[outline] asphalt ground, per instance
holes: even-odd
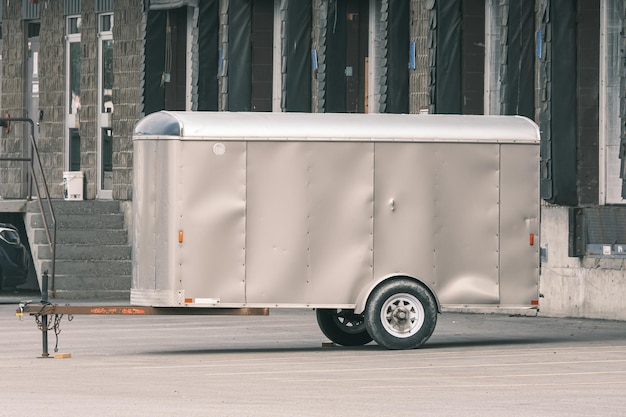
[[[41,335],[33,317],[16,318],[16,302],[5,295],[0,301],[0,345],[0,416],[253,416],[626,416],[626,323],[599,320],[448,313],[441,314],[434,334],[422,349],[392,352],[373,344],[358,348],[327,347],[312,310],[271,310],[268,317],[151,316],[141,317],[76,315],[71,322],[63,317],[57,353],[71,354],[68,359],[42,359]],[[50,355],[54,354],[55,337],[52,331],[49,336]]]

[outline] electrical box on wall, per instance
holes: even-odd
[[[586,208],[574,207],[569,209],[569,238],[568,253],[570,257],[581,257],[585,256],[607,258],[626,258],[626,207],[610,206],[599,206]]]

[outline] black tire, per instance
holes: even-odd
[[[365,321],[367,330],[374,340],[380,345],[390,349],[414,349],[424,344],[432,334],[436,325],[437,317],[437,307],[435,298],[425,286],[413,280],[405,278],[397,278],[384,283],[374,290],[370,296],[365,309]]]
[[[372,341],[372,338],[367,331],[363,315],[354,314],[353,310],[333,309],[317,309],[316,312],[318,324],[324,335],[334,343],[344,346],[362,346]]]

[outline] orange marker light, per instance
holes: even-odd
[[[183,231],[181,231],[183,230],[179,231],[179,235],[178,240],[179,238],[179,243],[182,243],[183,241]]]
[[[529,238],[529,242],[532,247],[534,244],[534,236],[535,238],[534,234],[530,234]]]
[[[191,304],[193,303],[193,299],[191,298],[185,298],[184,301],[186,304]]]
[[[531,305],[535,306],[539,305],[539,300],[531,300]]]

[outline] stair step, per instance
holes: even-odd
[[[94,290],[101,291],[120,290],[129,291],[131,283],[131,275],[95,276],[59,274],[55,273],[55,290],[74,291]]]
[[[128,232],[122,229],[106,230],[99,230],[96,232],[92,230],[72,230],[65,229],[61,230],[57,230],[57,244],[78,244],[111,245],[126,244],[128,240]],[[47,244],[47,240],[45,232],[42,228],[38,230],[35,230],[34,237],[35,235],[34,241],[30,244]]]
[[[91,230],[108,229],[108,230],[123,229],[125,225],[124,222],[124,216],[119,213],[115,214],[103,214],[99,215],[87,214],[81,214],[61,215],[57,216],[57,231],[62,230],[82,230],[87,229]],[[44,228],[43,220],[41,215],[35,215],[31,217],[30,226],[34,228]]]
[[[54,211],[57,216],[65,214],[107,214],[120,213],[120,205],[119,201],[111,200],[112,201],[95,200],[73,201],[57,200],[53,200],[52,203]],[[28,202],[27,208],[27,212],[32,213],[40,213],[39,205],[37,201]],[[44,210],[47,210],[47,203],[43,201]]]
[[[100,245],[96,246],[83,244],[57,244],[56,251],[56,257],[57,261],[62,260],[128,260],[131,256],[131,246],[126,244],[114,245]],[[38,252],[38,256],[40,260],[49,260],[53,257],[49,245],[41,245]]]
[[[62,260],[56,259],[55,274],[64,275],[87,276],[101,277],[104,276],[119,276],[130,275],[132,272],[132,264],[130,260]],[[51,270],[51,261],[45,260],[42,263],[42,270]]]
[[[66,290],[55,290],[55,294],[51,295],[51,300],[57,299],[84,300],[88,299],[107,300],[124,300],[128,303],[130,303],[130,290],[110,289],[106,290],[94,289],[70,289]]]
[[[55,298],[76,299],[85,299],[90,298],[102,300],[103,299],[122,299],[129,300],[130,296],[131,276],[98,276],[100,277],[55,274]]]

